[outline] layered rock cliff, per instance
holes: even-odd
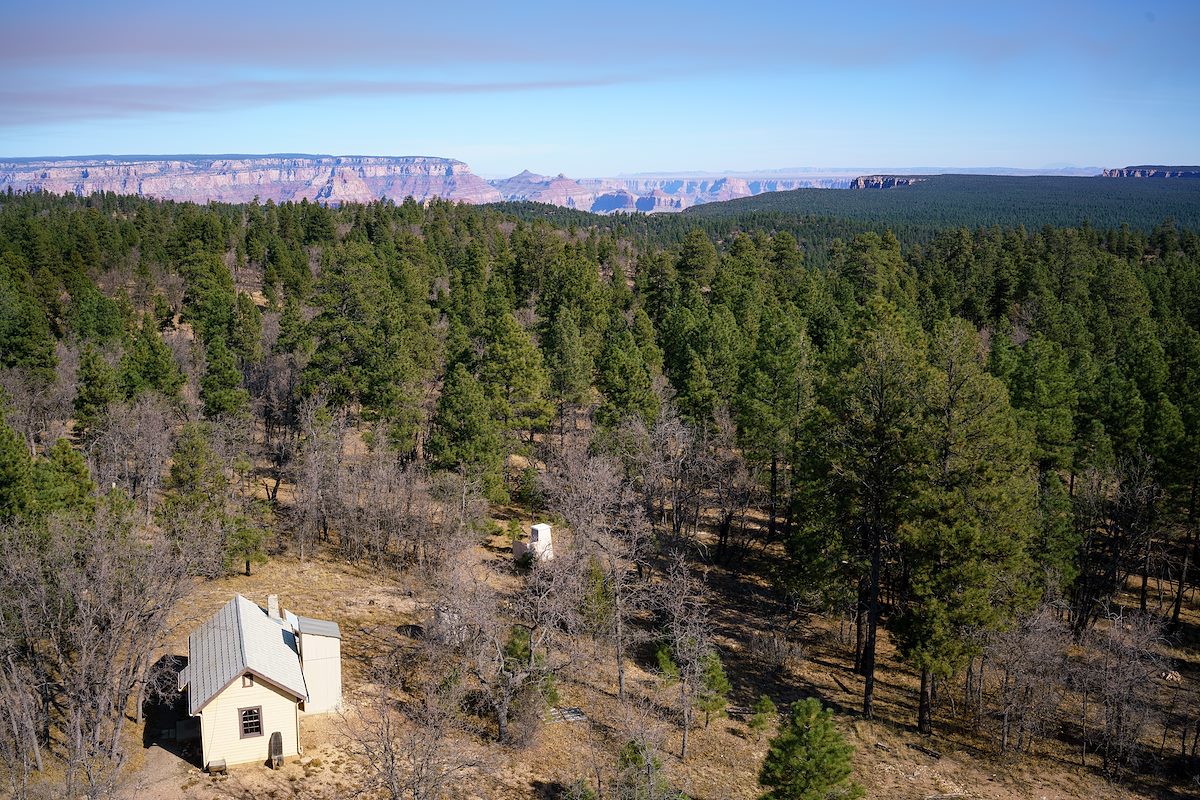
[[[579,180],[560,175],[550,177],[526,171],[509,178],[487,181],[473,173],[462,161],[433,157],[391,157],[276,154],[260,156],[143,156],[0,160],[0,190],[88,194],[107,191],[197,202],[299,201],[305,199],[333,205],[389,199],[399,202],[410,195],[420,202],[435,197],[472,203],[529,200],[600,213],[625,212],[678,212],[695,205],[800,188],[843,188],[851,186],[899,185],[916,179],[872,175],[852,181],[852,175],[836,172],[732,174],[650,174]]]
[[[918,176],[874,175],[856,177],[850,184],[850,188],[861,189],[885,189],[911,185],[921,182],[926,179]]]
[[[369,202],[383,198],[400,201],[409,196],[419,200],[440,197],[474,203],[499,201],[502,195],[460,161],[435,157],[269,156],[206,156],[194,157],[62,159],[0,161],[0,190],[63,192],[81,194],[108,191],[184,201],[246,202],[253,199],[283,201],[315,200],[325,203]]]
[[[849,177],[764,177],[729,175],[706,176],[668,175],[635,176],[606,179],[572,179],[560,174],[552,178],[527,171],[510,178],[489,181],[506,200],[543,202],[600,213],[641,211],[646,213],[677,212],[698,204],[729,200],[769,192],[805,188],[846,188],[850,182]]]
[[[1142,178],[1175,178],[1200,179],[1200,166],[1178,166],[1143,165],[1103,170],[1102,177]]]

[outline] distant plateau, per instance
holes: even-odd
[[[526,171],[512,177],[488,180],[474,173],[464,161],[428,156],[338,156],[295,154],[264,155],[97,156],[0,159],[0,191],[74,193],[113,192],[192,202],[308,201],[334,205],[390,200],[399,202],[410,196],[421,203],[435,197],[475,204],[509,201],[532,201],[599,213],[630,212],[677,212],[696,205],[804,188],[853,189],[892,189],[917,183],[922,175],[953,172],[979,174],[1132,177],[1200,177],[1200,167],[1139,166],[1105,170],[1094,168],[1031,170],[1000,168],[971,170],[927,168],[871,174],[859,170],[805,168],[753,172],[636,174],[605,178],[571,178],[564,175],[548,176]]]

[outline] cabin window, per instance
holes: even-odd
[[[261,736],[262,732],[261,705],[260,707],[243,708],[239,709],[240,724],[241,728],[240,738],[245,738]]]
[[[253,675],[246,674],[242,676],[242,688],[250,688],[254,686],[254,680]]]

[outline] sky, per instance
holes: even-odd
[[[854,2],[702,1],[500,2],[322,2],[262,0],[179,2],[0,0],[0,157],[94,154],[314,153],[341,155],[428,155],[458,158],[488,178],[532,171],[588,178],[646,171],[741,171],[795,167],[1026,167],[1200,163],[1200,1],[1159,2]]]

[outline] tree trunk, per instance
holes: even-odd
[[[682,723],[681,761],[686,760],[691,722],[691,703],[686,680],[681,677],[680,684],[680,698],[682,717]]]
[[[770,470],[769,524],[768,529],[769,540],[774,542],[777,528],[778,471],[778,455],[772,454]]]
[[[498,729],[498,736],[501,743],[508,743],[509,710],[510,700],[506,697],[496,705],[495,710]]]
[[[877,632],[879,617],[879,597],[881,562],[881,541],[878,535],[874,534],[871,551],[871,571],[869,588],[867,630],[862,662],[862,669],[865,679],[863,703],[863,715],[869,719],[873,718],[873,696],[874,692]]]
[[[623,633],[623,622],[621,618],[621,610],[619,605],[616,612],[616,627],[615,642],[618,684],[618,700],[623,703],[625,699],[625,667]]]
[[[927,668],[921,668],[921,684],[918,717],[918,733],[924,735],[931,735],[932,731],[931,720],[932,696],[932,685],[933,681],[931,671]]]

